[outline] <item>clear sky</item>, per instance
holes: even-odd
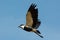
[[[0,0],[0,40],[60,40],[60,0]],[[26,20],[25,21],[27,11],[29,7],[31,4],[32,3],[38,4],[37,5],[37,6],[39,13],[39,18],[41,21],[42,22],[40,27],[38,28],[39,32],[40,30],[41,32],[44,37],[43,39],[36,35],[37,34],[27,32],[23,30],[18,28],[19,25],[21,24],[25,24]]]

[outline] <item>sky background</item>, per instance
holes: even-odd
[[[60,40],[60,0],[0,0],[0,40]],[[38,4],[37,5],[37,6],[39,14],[39,18],[41,21],[42,22],[40,27],[38,28],[39,32],[40,30],[42,34],[40,34],[44,36],[44,38],[43,39],[36,35],[36,34],[28,32],[25,31],[20,28],[17,27],[21,24],[25,24],[26,23],[26,19],[24,18],[26,18],[26,14],[29,7],[32,3]]]

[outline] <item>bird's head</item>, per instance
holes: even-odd
[[[21,25],[17,27],[24,29],[25,25],[23,24],[22,23]]]

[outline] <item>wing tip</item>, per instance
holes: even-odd
[[[30,6],[29,10],[28,11],[35,9],[36,6],[38,6],[34,3],[33,2]],[[37,11],[37,8],[36,9]]]
[[[35,8],[37,5],[33,3],[30,5]]]

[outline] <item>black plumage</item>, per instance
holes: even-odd
[[[31,4],[30,8],[27,10],[32,13],[31,14],[33,22],[32,27],[34,28],[38,28],[41,23],[42,22],[38,20],[38,7],[37,9],[35,4]]]

